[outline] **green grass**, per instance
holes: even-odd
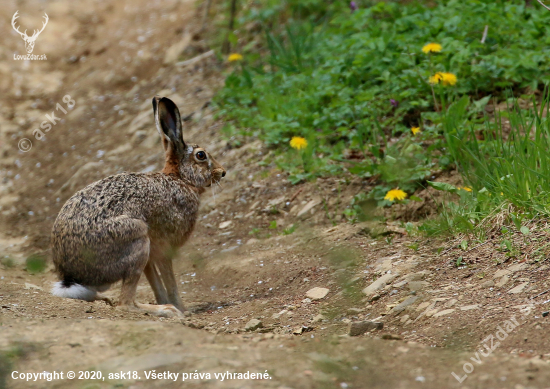
[[[451,106],[445,120],[445,133],[449,152],[453,157],[467,185],[472,188],[472,192],[458,189],[448,184],[436,183],[431,184],[437,189],[459,195],[460,199],[458,203],[449,203],[444,206],[439,219],[434,223],[426,223],[425,230],[430,233],[474,231],[484,220],[499,213],[505,213],[509,223],[521,231],[523,220],[550,216],[550,159],[548,155],[550,148],[550,122],[547,118],[550,95],[546,92],[540,104],[534,98],[531,109],[519,109],[516,99],[512,99],[505,110],[497,113],[493,119],[487,118],[481,128],[471,125],[465,117],[467,103],[465,98]]]
[[[538,214],[546,212],[546,202],[537,198],[546,194],[547,186],[538,183],[547,172],[547,164],[541,160],[548,135],[538,126],[532,138],[518,135],[531,124],[546,122],[535,114],[512,108],[505,114],[517,132],[498,145],[500,116],[495,121],[484,114],[486,104],[507,101],[512,97],[529,98],[550,81],[546,68],[550,58],[550,14],[535,2],[529,7],[523,0],[501,1],[443,1],[431,6],[422,2],[406,3],[359,1],[359,10],[351,13],[346,2],[325,2],[317,0],[277,2],[265,0],[250,3],[241,16],[235,35],[243,44],[235,50],[243,53],[245,61],[231,65],[225,85],[215,99],[220,114],[228,123],[224,133],[238,145],[258,137],[276,152],[270,163],[287,172],[292,183],[348,172],[375,181],[376,187],[369,193],[362,193],[359,200],[375,200],[379,207],[392,205],[384,196],[389,189],[400,188],[412,197],[434,172],[459,166],[465,178],[475,189],[473,203],[464,195],[454,209],[449,205],[444,211],[450,224],[438,229],[469,228],[502,204],[501,197],[519,209],[529,209]],[[452,72],[459,81],[453,86],[430,85],[428,79],[436,72]],[[288,146],[293,135],[307,138],[308,145],[301,155]],[[426,55],[421,48],[430,41],[440,43],[444,49],[439,53]],[[262,35],[248,33],[247,27],[254,23],[261,27]],[[485,42],[480,42],[486,25],[490,26]],[[486,140],[474,142],[475,134],[481,132]],[[413,135],[410,128],[421,127],[421,133]],[[520,172],[528,166],[532,167],[524,176]],[[355,213],[346,218],[355,220]],[[516,178],[500,180],[509,175]]]

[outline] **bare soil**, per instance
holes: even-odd
[[[531,226],[529,236],[514,230],[504,237],[499,217],[487,229],[488,242],[478,246],[474,237],[457,236],[446,240],[409,236],[401,221],[414,221],[436,214],[438,194],[430,188],[417,194],[426,201],[385,211],[397,221],[349,224],[342,215],[354,195],[375,184],[349,176],[322,179],[294,186],[288,183],[284,172],[258,165],[272,152],[253,139],[239,148],[232,148],[221,132],[224,123],[216,118],[210,101],[230,68],[214,54],[190,65],[177,64],[211,50],[199,31],[203,4],[190,1],[164,1],[42,2],[32,0],[22,3],[8,1],[0,10],[0,29],[7,32],[0,53],[0,258],[0,385],[14,388],[211,387],[246,388],[547,388],[550,356],[548,303],[547,227],[544,221]],[[222,188],[205,193],[196,230],[177,258],[175,270],[184,303],[191,314],[183,318],[164,318],[121,311],[102,302],[91,303],[54,297],[48,292],[56,279],[49,257],[49,231],[60,207],[75,191],[100,178],[123,171],[149,171],[162,169],[162,149],[152,119],[151,99],[156,93],[174,99],[186,120],[186,139],[207,148],[229,171]],[[48,54],[46,61],[18,61],[12,55],[24,53],[24,42],[8,23],[17,9],[22,30],[40,25],[44,11],[51,19],[36,43],[34,54]],[[106,380],[83,379],[29,382],[12,379],[11,372],[101,371]],[[76,102],[74,108],[63,115],[41,141],[32,134],[67,94]],[[269,372],[266,380],[215,379],[213,373]],[[383,322],[383,327],[358,336],[349,336],[351,322]],[[144,371],[180,373],[178,381],[146,379]],[[137,301],[154,303],[153,293],[144,278],[138,289]],[[27,263],[28,256],[47,257],[46,268],[39,272]],[[495,336],[511,318],[520,323],[501,341]],[[327,296],[314,301],[305,294],[314,287],[328,288]],[[182,373],[211,373],[211,379],[192,379],[182,384]],[[28,138],[34,144],[29,152],[18,151],[19,139]],[[137,371],[139,377],[108,378],[108,373]],[[455,172],[441,173],[438,179],[456,183],[460,180]],[[261,320],[262,327],[248,332],[244,327],[252,319]],[[513,252],[502,247],[504,238],[512,242]],[[377,288],[370,286],[382,277],[388,280]],[[119,286],[106,293],[116,300]],[[465,238],[470,246],[459,247]]]

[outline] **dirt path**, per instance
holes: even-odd
[[[0,385],[16,388],[209,387],[252,388],[545,388],[550,377],[547,302],[546,265],[532,254],[509,259],[495,241],[465,253],[453,243],[408,237],[401,225],[346,224],[341,215],[351,198],[368,184],[357,180],[331,178],[292,187],[281,172],[259,167],[270,151],[257,142],[230,149],[220,130],[224,124],[214,118],[209,102],[223,80],[224,65],[214,55],[186,66],[176,64],[210,50],[196,31],[200,6],[191,1],[166,1],[155,3],[145,1],[59,2],[48,4],[31,0],[22,5],[9,1],[0,11],[0,29],[10,32],[0,50],[0,228],[0,378]],[[45,270],[34,275],[24,261],[31,255],[49,257],[49,230],[60,207],[76,190],[107,175],[126,170],[147,171],[161,169],[162,151],[152,120],[150,99],[155,93],[173,98],[187,117],[185,137],[206,147],[228,170],[223,192],[204,194],[200,220],[190,243],[182,250],[175,267],[182,297],[192,314],[184,319],[168,319],[119,311],[101,302],[90,303],[56,298],[48,293],[55,278],[49,261]],[[35,54],[48,54],[47,61],[14,61],[13,53],[23,54],[24,43],[8,23],[19,8],[21,26],[39,25],[42,12],[49,13],[49,23],[35,45]],[[28,382],[12,378],[12,372],[100,371],[103,378]],[[67,94],[76,104],[40,141],[32,135],[35,129]],[[517,237],[517,246],[527,248],[548,238],[543,230],[528,237]],[[246,373],[262,373],[262,379],[217,378],[214,373]],[[373,322],[382,323],[383,329],[372,329],[359,336],[350,336],[350,325],[358,328]],[[177,381],[147,379],[145,372],[180,373]],[[138,301],[153,302],[153,294],[144,279],[138,289]],[[309,298],[307,292],[315,287],[329,289],[322,299]],[[19,139],[31,138],[32,150],[24,153],[17,149]],[[253,319],[261,322],[260,328],[247,332],[246,325]],[[203,373],[182,385],[182,374]],[[131,371],[130,375],[109,378],[109,374]],[[120,289],[116,286],[108,292],[115,299]],[[459,255],[467,266],[455,266]]]

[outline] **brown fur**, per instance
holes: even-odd
[[[199,205],[199,197],[205,187],[217,182],[225,175],[225,169],[207,153],[206,161],[197,161],[196,152],[205,151],[196,145],[186,145],[181,134],[182,123],[176,105],[168,99],[155,97],[153,103],[157,128],[163,139],[166,157],[163,172],[146,174],[134,173],[124,173],[108,177],[92,184],[73,195],[62,208],[53,226],[52,235],[53,260],[60,278],[66,286],[74,283],[100,290],[122,279],[123,284],[119,305],[137,307],[151,311],[166,310],[133,302],[140,275],[144,272],[153,290],[158,304],[172,304],[181,311],[184,309],[179,296],[172,268],[172,259],[176,252],[188,239],[196,222]]]

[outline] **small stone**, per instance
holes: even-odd
[[[263,323],[259,320],[257,319],[250,319],[245,326],[245,331],[255,331],[255,330],[263,327]]]
[[[378,265],[375,267],[375,271],[378,272],[385,272],[392,269],[392,260],[390,259],[381,259],[377,261]]]
[[[363,289],[363,293],[368,296],[375,294],[376,291],[384,287],[388,284],[392,282],[398,275],[399,274],[387,273],[376,280],[367,287]]]
[[[425,281],[410,281],[408,284],[409,290],[414,291],[419,291],[429,285],[429,283]]]
[[[497,278],[502,277],[506,275],[508,275],[512,273],[510,270],[506,269],[500,269],[502,270],[498,270],[494,275],[493,278]]]
[[[43,290],[42,288],[36,285],[29,283],[25,283],[25,289],[30,289]]]
[[[325,320],[325,316],[321,315],[323,314],[320,314],[316,315],[316,316],[312,318],[311,322],[313,323],[317,323],[322,321]]]
[[[447,315],[452,313],[456,310],[454,309],[445,309],[447,310],[443,310],[433,315],[434,317],[435,318]]]
[[[285,196],[284,196],[268,201],[266,208],[271,209],[271,208],[280,204],[285,200]]]
[[[507,270],[514,272],[519,271],[525,269],[528,265],[525,263],[519,263],[517,264],[516,264],[509,266]]]
[[[279,319],[282,315],[288,312],[288,310],[283,310],[277,313],[275,313],[270,317],[275,320]]]
[[[484,282],[480,285],[484,288],[488,288],[496,286],[495,285],[494,281],[490,280],[485,282]]]
[[[418,299],[418,297],[409,297],[399,304],[392,309],[392,313],[397,314],[401,313],[407,307],[411,305],[417,301]]]
[[[293,334],[296,335],[300,335],[306,332],[309,332],[313,330],[313,327],[305,326],[301,326],[294,329]]]
[[[505,275],[496,283],[496,287],[502,288],[500,287],[502,287],[509,281],[509,277],[506,275]]]
[[[318,199],[314,199],[307,203],[297,215],[299,217],[303,215],[307,212],[314,208],[316,206],[322,202]]]
[[[372,302],[379,300],[382,296],[380,294],[376,294],[370,298],[371,299],[367,301]]]
[[[404,323],[408,321],[410,316],[409,315],[404,315],[401,319],[400,321],[402,322],[400,323]]]
[[[428,317],[430,317],[436,314],[439,310],[440,309],[436,308],[434,309],[428,310],[425,312],[425,316]]]
[[[508,293],[513,294],[518,294],[522,292],[529,283],[527,282],[525,282],[518,285],[512,289],[508,291]]]
[[[416,309],[417,313],[419,311],[421,311],[425,309],[429,306],[430,306],[430,302],[424,302],[420,304]]]
[[[446,308],[450,308],[455,305],[458,301],[457,299],[452,299],[448,301],[444,304],[445,309]]]
[[[472,305],[464,306],[460,307],[460,310],[465,311],[476,309],[480,308],[479,307],[479,304],[476,304]]]
[[[403,281],[402,281],[393,285],[394,288],[399,288],[407,284],[409,282],[405,280]]]
[[[351,323],[350,322],[349,333],[348,331],[349,336],[358,336],[363,334],[371,330],[375,329],[380,330],[384,327],[382,322],[365,321],[356,321]]]
[[[319,300],[324,298],[329,293],[329,289],[325,288],[316,287],[306,292],[306,296],[312,300]]]
[[[232,221],[227,221],[220,223],[219,227],[220,229],[224,229],[231,225],[232,223]]]

